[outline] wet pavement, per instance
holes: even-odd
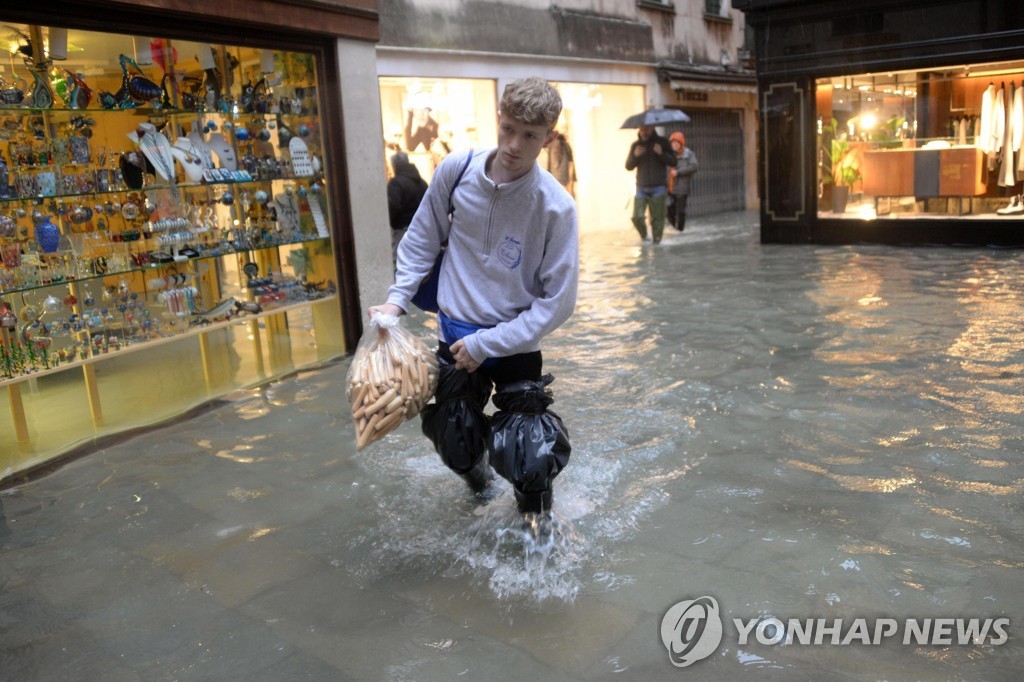
[[[546,369],[556,375],[554,406],[571,430],[574,457],[557,482],[551,533],[523,527],[506,484],[490,504],[481,507],[443,466],[411,423],[357,455],[343,394],[347,359],[244,394],[208,412],[82,457],[38,479],[0,492],[0,678],[7,680],[595,680],[634,679],[897,680],[1016,680],[1023,662],[1024,548],[1020,325],[1024,315],[1024,252],[980,249],[782,246],[759,245],[754,214],[706,217],[657,246],[641,246],[631,233],[586,236],[578,314],[545,345]],[[873,645],[855,637],[845,644],[767,644],[740,640],[732,619],[842,619],[842,638],[857,618],[897,620],[900,632]],[[726,627],[720,644],[685,670],[673,666],[661,636],[662,619],[675,603],[707,595],[717,600]],[[906,620],[1009,617],[1008,641],[989,638],[957,645],[901,643]],[[427,335],[425,317],[414,316],[412,326]]]

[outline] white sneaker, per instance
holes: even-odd
[[[1002,215],[1019,214],[1024,212],[1024,202],[1022,202],[1020,195],[1015,195],[1007,206],[996,211],[997,214]]]

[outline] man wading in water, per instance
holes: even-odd
[[[546,408],[553,401],[547,387],[553,377],[542,375],[541,339],[565,322],[574,311],[579,273],[577,218],[574,199],[537,161],[540,151],[552,142],[562,106],[557,90],[540,78],[530,77],[508,83],[499,105],[498,148],[449,155],[436,171],[426,195],[398,249],[396,282],[388,291],[387,303],[369,308],[369,314],[402,315],[447,242],[438,288],[439,386],[434,403],[423,410],[422,428],[447,466],[462,476],[477,495],[485,493],[493,476],[487,461],[513,485],[520,512],[536,512],[551,509],[553,479],[567,463],[571,448],[561,419]],[[491,418],[482,413],[493,389],[497,413]]]

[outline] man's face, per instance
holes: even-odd
[[[642,139],[646,140],[653,134],[654,130],[653,126],[639,126],[639,135]]]
[[[542,125],[529,125],[503,114],[499,114],[498,129],[498,149],[497,160],[512,178],[518,178],[527,173],[532,168],[542,149],[554,139],[555,132]]]

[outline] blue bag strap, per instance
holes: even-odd
[[[471,148],[464,163],[461,168],[451,189],[449,197],[448,209],[448,213],[450,217],[454,214],[455,209],[453,201],[455,191],[462,179],[469,166],[473,156],[474,152]]]

